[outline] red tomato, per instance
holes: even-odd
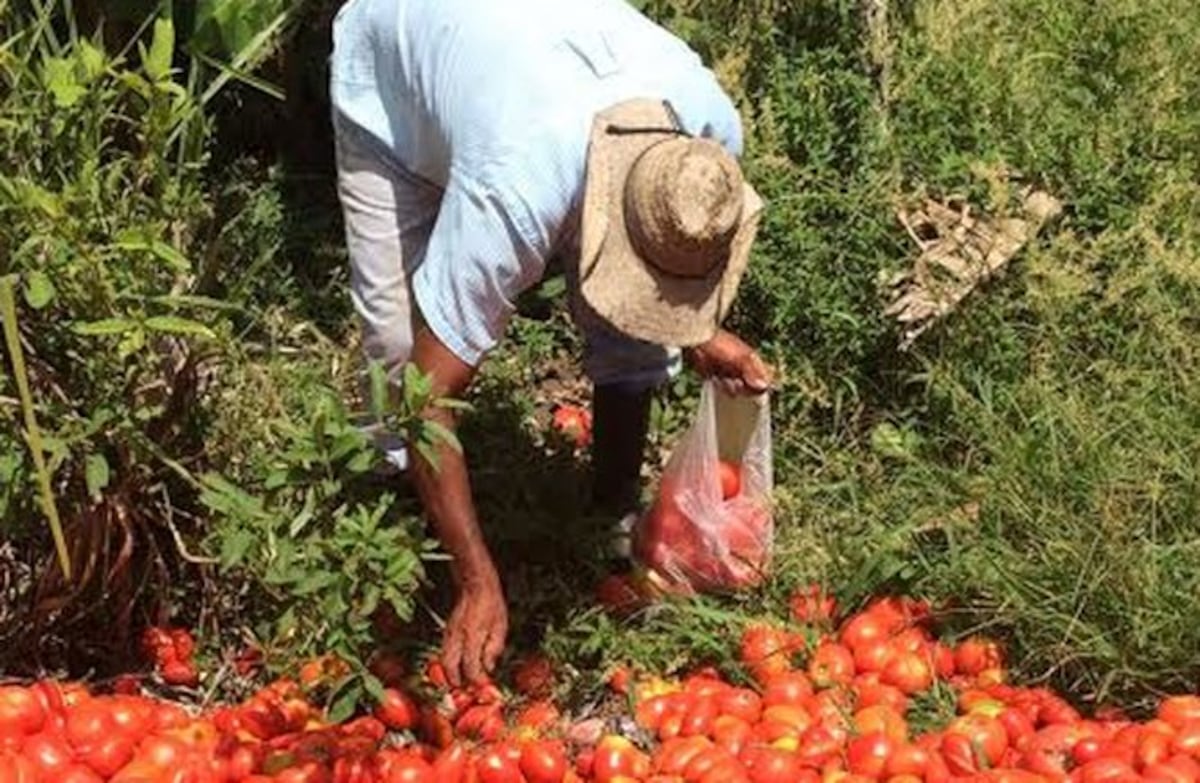
[[[878,778],[883,774],[889,759],[896,746],[895,742],[882,732],[873,732],[853,738],[847,748],[847,768],[851,773],[866,776],[870,778]]]
[[[1009,745],[1009,739],[1002,723],[997,719],[980,715],[967,715],[958,718],[951,722],[946,731],[947,735],[954,733],[961,733],[969,739],[973,747],[978,749],[988,765],[994,767],[998,762]]]
[[[566,774],[569,764],[565,751],[561,743],[549,740],[527,743],[522,750],[519,765],[521,772],[529,783],[560,783]]]
[[[521,783],[522,777],[518,762],[512,760],[504,750],[496,747],[491,747],[482,753],[475,762],[474,767],[480,783]]]
[[[910,695],[927,690],[932,686],[934,674],[930,665],[924,657],[918,653],[908,652],[899,655],[889,660],[881,674],[882,681],[886,684],[894,685],[907,695]]]
[[[838,684],[846,684],[852,680],[854,673],[854,662],[851,652],[846,646],[828,642],[824,642],[817,647],[809,664],[808,673],[813,683],[819,687],[826,688]]]
[[[780,629],[762,624],[752,624],[745,629],[741,638],[740,655],[742,663],[746,665],[754,677],[761,682],[769,681],[771,677],[784,673],[790,669],[791,640],[786,632]]]
[[[161,676],[164,682],[170,685],[186,687],[193,687],[198,684],[199,680],[197,669],[193,663],[189,661],[172,660],[163,664],[160,671]]]
[[[905,742],[895,746],[886,763],[885,771],[888,776],[911,775],[922,777],[930,763],[930,752],[926,749],[910,743]]]
[[[747,722],[752,723],[758,720],[761,714],[763,702],[758,694],[748,688],[733,688],[718,696],[718,705],[720,712],[724,715],[737,717]]]
[[[857,700],[857,705],[861,708],[876,706],[886,706],[900,713],[906,712],[908,705],[908,698],[899,688],[874,681],[868,681],[861,676],[854,679],[853,687]]]
[[[831,621],[835,616],[837,611],[836,600],[824,592],[820,585],[814,583],[797,590],[789,600],[789,608],[792,619],[802,623],[823,623]]]
[[[891,645],[884,641],[864,642],[852,648],[855,668],[858,673],[867,673],[882,672],[891,660],[896,656],[897,652]]]
[[[1200,720],[1200,695],[1180,695],[1166,698],[1159,705],[1157,711],[1157,718],[1177,728],[1191,721]]]
[[[41,730],[46,716],[46,711],[38,697],[32,689],[16,686],[0,686],[0,733],[30,734]]]
[[[839,638],[842,644],[853,649],[869,643],[885,642],[889,633],[880,617],[866,612],[853,615],[842,627]]]
[[[615,778],[622,776],[637,778],[643,777],[649,772],[649,759],[626,738],[618,735],[607,735],[597,744],[592,763],[592,773],[597,783],[609,783]]]
[[[812,684],[809,678],[804,672],[795,671],[784,673],[771,677],[766,683],[762,698],[762,706],[767,707],[778,705],[801,705],[813,694]]]
[[[749,744],[753,731],[752,724],[740,718],[728,715],[721,715],[714,720],[711,735],[716,744],[728,751],[732,755],[737,756],[745,746]]]
[[[422,758],[411,753],[400,753],[393,757],[386,775],[378,779],[380,783],[441,783],[444,779],[436,776],[434,768]],[[364,776],[364,783],[377,779]]]
[[[1098,758],[1085,764],[1078,769],[1079,780],[1083,783],[1101,783],[1105,781],[1122,781],[1138,780],[1138,775],[1130,766],[1119,760],[1108,758]]]
[[[15,752],[6,752],[0,755],[0,783],[39,783],[39,771],[31,760]]]
[[[798,779],[801,769],[798,757],[792,752],[770,747],[760,747],[754,749],[743,758],[750,780],[754,783],[791,783]]]
[[[569,404],[562,404],[553,413],[553,423],[556,429],[574,441],[577,446],[584,447],[590,443],[591,439],[592,418],[590,410]]]
[[[138,758],[145,759],[157,766],[165,768],[172,768],[178,765],[187,753],[187,749],[181,740],[170,737],[159,735],[151,735],[142,741],[136,754]]]
[[[62,736],[39,733],[26,736],[22,748],[22,753],[33,762],[42,776],[54,779],[68,767],[74,763],[74,751]]]
[[[718,459],[717,467],[721,494],[723,500],[728,500],[740,494],[741,488],[741,468],[740,464]]]
[[[955,668],[958,673],[970,676],[975,676],[988,669],[999,668],[1002,664],[1002,656],[998,647],[995,642],[979,637],[971,637],[958,645],[954,652]]]
[[[104,737],[93,744],[76,746],[76,751],[79,759],[97,773],[107,778],[113,776],[133,758],[135,747],[135,741],[130,734],[116,733]]]
[[[845,735],[837,733],[824,726],[817,725],[811,727],[802,734],[797,752],[797,757],[804,766],[816,768],[841,754],[843,747]]]
[[[1142,780],[1148,783],[1194,783],[1198,779],[1185,771],[1171,764],[1158,762],[1150,765],[1142,770]]]
[[[656,772],[668,775],[680,775],[694,757],[704,750],[713,747],[713,742],[705,737],[673,738],[664,742],[654,756],[652,760],[652,769]]]
[[[464,780],[471,762],[470,753],[464,744],[454,743],[441,750],[432,762],[431,766],[435,780],[439,783],[458,783]]]
[[[890,739],[895,745],[907,741],[908,729],[906,721],[903,716],[892,708],[880,705],[862,709],[854,714],[854,725],[857,732],[863,734],[881,733]]]
[[[103,783],[107,778],[99,775],[91,769],[86,766],[77,764],[73,764],[59,771],[54,779],[56,783]]]
[[[413,729],[418,723],[420,719],[420,707],[411,696],[401,689],[389,687],[384,689],[382,698],[374,711],[374,716],[390,729],[401,731]]]

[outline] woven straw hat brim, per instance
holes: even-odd
[[[744,184],[743,207],[740,223],[732,240],[728,259],[703,278],[687,278],[670,275],[639,259],[626,230],[624,188],[626,177],[637,157],[650,145],[674,137],[671,132],[619,134],[606,133],[607,126],[671,128],[671,118],[660,100],[636,98],[611,107],[594,117],[589,144],[580,241],[580,292],[585,302],[618,330],[639,339],[662,345],[685,347],[711,340],[732,304],[747,264],[764,202],[749,184]]]

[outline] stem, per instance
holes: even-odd
[[[40,490],[43,509],[47,516],[54,540],[60,565],[65,579],[69,582],[71,578],[71,563],[51,486],[50,475],[45,464],[42,439],[37,423],[17,328],[15,302],[13,290],[13,276],[0,277],[0,317],[3,321],[6,342],[13,367],[25,420],[28,444],[33,457]]]

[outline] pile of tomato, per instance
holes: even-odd
[[[888,596],[837,623],[833,600],[814,587],[794,596],[789,619],[748,624],[740,639],[737,671],[697,670],[671,678],[618,671],[608,682],[618,709],[594,716],[572,716],[553,704],[554,668],[545,658],[529,657],[513,670],[507,690],[492,682],[452,688],[435,660],[407,672],[397,658],[380,656],[372,669],[386,686],[374,708],[342,723],[331,723],[313,701],[313,687],[346,671],[334,658],[311,662],[292,680],[278,679],[241,703],[200,710],[151,697],[126,683],[116,692],[96,692],[78,683],[50,681],[0,686],[0,783],[267,783],[566,783],[824,783],[982,781],[1017,783],[1028,781],[1195,783],[1200,780],[1200,696],[1180,695],[1162,700],[1153,719],[1137,722],[1113,710],[1087,718],[1052,691],[1009,684],[997,645],[979,637],[948,646],[934,636],[927,604]],[[150,649],[162,665],[191,658],[159,635]]]

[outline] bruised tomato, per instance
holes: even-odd
[[[773,677],[788,671],[791,667],[790,656],[792,644],[788,634],[781,629],[763,624],[752,624],[745,629],[741,638],[740,651],[741,660],[755,678],[761,682],[769,681]]]

